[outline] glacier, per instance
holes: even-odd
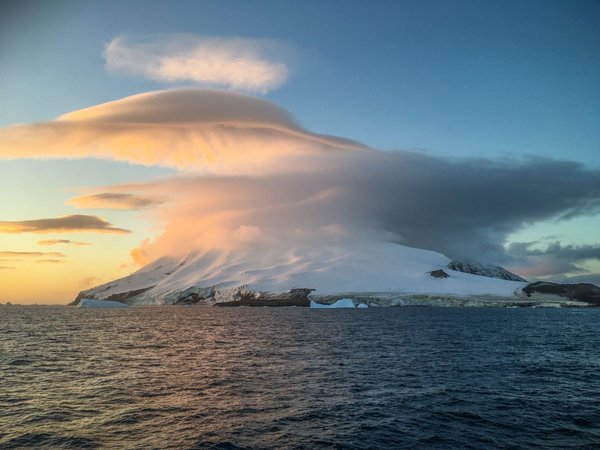
[[[119,302],[107,300],[98,300],[85,298],[80,301],[77,306],[81,308],[128,308],[129,305]]]
[[[322,309],[353,308],[365,308],[369,307],[366,304],[362,303],[355,305],[353,299],[339,299],[335,303],[329,304],[318,303],[314,301],[310,301],[310,308],[317,309]]]

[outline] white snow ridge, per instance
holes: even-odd
[[[527,301],[521,290],[527,283],[493,278],[449,270],[447,266],[450,260],[440,253],[383,242],[364,242],[349,246],[297,247],[282,253],[276,249],[260,251],[219,251],[193,252],[183,258],[163,257],[127,277],[82,292],[78,298],[121,301],[131,305],[145,305],[194,304],[212,306],[307,306],[319,304],[332,305],[349,306],[347,299],[355,305],[376,306],[427,305],[444,306],[509,306]],[[440,269],[446,271],[448,278],[437,278],[428,273]]]

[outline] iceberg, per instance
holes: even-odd
[[[77,306],[83,308],[128,308],[128,305],[120,302],[104,300],[86,299],[82,299]]]
[[[347,298],[345,299],[341,299],[332,304],[325,304],[317,303],[311,300],[310,308],[319,309],[347,308],[365,308],[368,306],[365,304],[361,304],[355,307],[353,300]]]

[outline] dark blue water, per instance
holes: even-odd
[[[411,448],[590,448],[600,446],[600,309],[387,308],[360,310],[313,310],[298,308],[133,308],[126,310],[89,310],[63,307],[0,307],[0,448]]]

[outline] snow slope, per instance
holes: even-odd
[[[89,298],[124,301],[130,304],[172,304],[184,298],[205,299],[200,302],[208,304],[230,301],[241,292],[281,293],[296,288],[315,289],[310,296],[313,300],[325,299],[327,304],[341,298],[408,296],[421,295],[455,297],[486,296],[514,298],[515,292],[526,284],[447,270],[450,278],[436,279],[427,272],[443,268],[451,261],[440,253],[389,243],[356,243],[351,249],[346,246],[327,246],[291,248],[284,253],[277,249],[261,248],[261,251],[210,252],[194,252],[181,259],[161,258],[129,276],[82,292],[78,298]]]

